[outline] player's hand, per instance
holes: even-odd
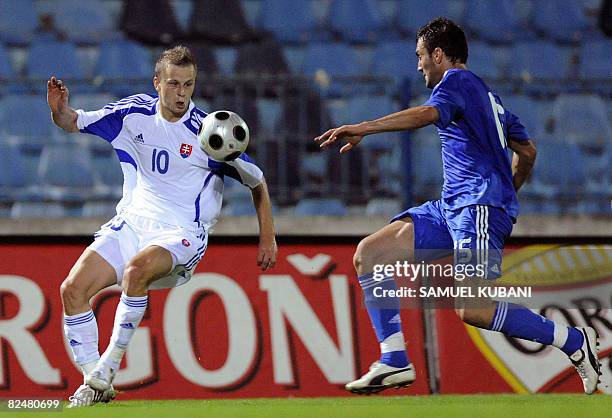
[[[53,113],[61,113],[65,111],[68,107],[69,93],[68,89],[61,80],[58,80],[54,75],[47,81],[47,101],[50,108]]]
[[[258,252],[257,265],[260,266],[262,271],[264,271],[275,266],[277,257],[278,248],[274,237],[270,238],[260,237],[259,247]]]
[[[339,139],[344,139],[347,143],[340,149],[340,153],[345,153],[361,142],[365,134],[362,124],[356,124],[352,125],[344,125],[338,128],[332,128],[313,140],[322,148],[328,147]]]

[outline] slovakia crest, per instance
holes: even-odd
[[[182,143],[179,151],[182,158],[186,158],[190,156],[192,152],[193,146],[185,143]]]

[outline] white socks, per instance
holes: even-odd
[[[147,306],[148,296],[134,297],[127,296],[125,293],[122,293],[116,312],[113,330],[109,345],[100,359],[110,367],[118,371],[122,359],[131,338],[143,317]]]
[[[93,311],[90,309],[89,311],[74,315],[64,315],[64,332],[72,351],[75,362],[83,369],[84,365],[97,362],[100,356],[98,349],[98,329],[96,320]]]

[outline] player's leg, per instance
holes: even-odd
[[[368,373],[357,380],[347,384],[346,389],[355,393],[374,393],[389,387],[408,386],[415,378],[414,370],[407,355],[401,325],[399,299],[391,297],[376,297],[382,290],[395,290],[396,284],[393,276],[374,278],[374,271],[380,271],[378,266],[394,265],[398,262],[415,260],[415,241],[417,249],[438,248],[445,246],[452,249],[452,241],[439,215],[437,202],[428,202],[420,207],[411,209],[395,217],[392,223],[362,240],[357,247],[354,258],[354,264],[364,296],[364,301],[381,349],[381,358],[373,364]],[[441,237],[444,243],[432,242]]]
[[[95,369],[86,379],[87,383],[94,388],[101,391],[108,389],[126,351],[131,338],[142,319],[146,310],[148,299],[148,286],[153,282],[167,275],[174,267],[173,255],[166,249],[156,245],[148,246],[138,253],[130,260],[125,269],[122,282],[123,291],[116,312],[112,335],[108,347],[101,357]]]
[[[77,261],[60,287],[60,293],[64,309],[64,331],[70,345],[74,359],[85,374],[89,373],[94,367],[99,358],[98,343],[98,329],[96,319],[89,303],[90,299],[101,290],[116,283],[117,279],[115,270],[102,256],[90,249],[86,249]]]
[[[474,326],[503,333],[508,336],[554,346],[563,351],[577,368],[583,380],[585,391],[590,394],[596,389],[600,366],[597,359],[598,344],[595,330],[589,327],[585,328],[570,327],[550,320],[520,305],[508,302],[485,299],[464,299],[459,302],[457,312],[463,321]],[[501,264],[504,242],[511,230],[511,222],[505,213],[500,209],[484,206],[472,206],[464,210],[462,215],[474,218],[475,231],[471,232],[462,231],[454,236],[457,241],[469,242],[469,248],[476,256],[476,264],[484,263],[488,280],[501,276]]]

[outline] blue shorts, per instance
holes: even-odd
[[[440,200],[426,202],[420,206],[409,209],[395,216],[391,222],[407,217],[412,219],[414,226],[414,238],[415,258],[419,261],[428,261],[446,255],[454,254],[454,265],[461,264],[480,265],[486,279],[494,279],[501,276],[501,266],[504,244],[512,230],[513,224],[511,217],[502,209],[495,207],[483,205],[472,205],[454,210],[444,209]]]

